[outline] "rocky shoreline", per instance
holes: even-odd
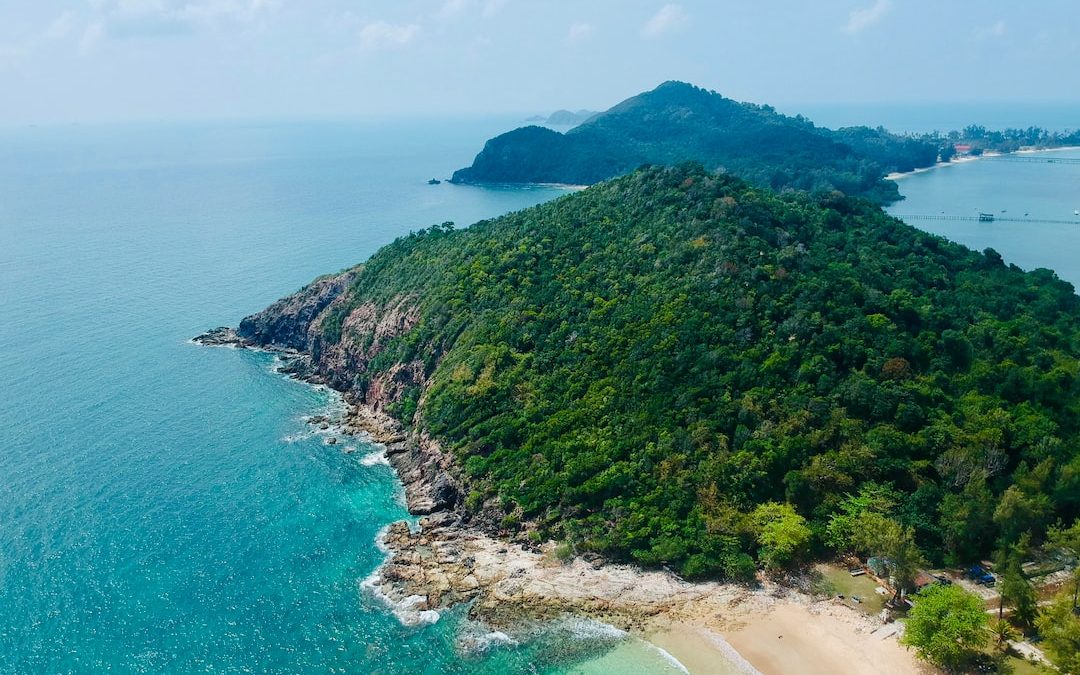
[[[309,422],[336,429],[339,434],[359,437],[384,447],[386,459],[402,481],[408,512],[421,518],[415,532],[404,520],[390,525],[382,534],[379,546],[387,552],[387,559],[362,586],[392,607],[403,624],[419,624],[437,621],[440,612],[463,603],[470,603],[469,617],[493,627],[510,628],[523,621],[553,618],[566,613],[585,615],[626,630],[645,632],[700,613],[748,603],[759,604],[796,592],[776,585],[764,591],[717,583],[688,583],[669,573],[607,563],[597,556],[561,555],[554,541],[539,546],[501,540],[485,518],[468,518],[461,510],[460,490],[452,472],[451,458],[426,434],[407,433],[400,422],[371,404],[358,402],[352,394],[344,392],[348,410],[340,420],[313,417]],[[257,344],[228,327],[210,330],[193,340],[202,345],[260,349],[276,354],[283,360],[279,370],[311,384],[328,384],[311,364],[311,357],[295,349]]]
[[[318,327],[355,271],[327,277],[242,322],[239,329],[215,328],[193,339],[202,345],[263,350],[279,356],[280,371],[311,384],[325,385],[342,392],[347,409],[341,419],[313,418],[308,421],[336,434],[356,436],[385,447],[383,454],[402,482],[408,511],[421,519],[412,528],[405,520],[386,527],[376,543],[388,557],[360,586],[386,605],[404,625],[435,623],[451,607],[467,605],[469,618],[494,629],[512,631],[565,615],[585,616],[644,637],[697,632],[705,636],[688,650],[695,656],[705,650],[714,659],[730,661],[724,650],[714,648],[726,636],[744,629],[772,631],[769,616],[794,616],[795,622],[815,620],[820,629],[852,641],[851,649],[895,662],[904,673],[913,662],[894,641],[885,642],[872,632],[880,625],[850,608],[813,598],[798,579],[779,584],[763,578],[757,588],[713,582],[689,583],[668,572],[610,563],[593,554],[578,556],[566,545],[505,540],[493,514],[466,512],[453,460],[428,434],[409,429],[387,412],[407,387],[420,387],[419,411],[423,405],[423,367],[403,362],[359,379],[383,341],[410,330],[416,319],[412,298],[395,298],[383,306],[362,305],[349,311],[342,324],[354,335],[370,336],[343,346],[325,343]],[[791,652],[798,658],[811,657],[838,672],[861,672],[822,647],[814,640]]]

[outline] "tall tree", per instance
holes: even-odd
[[[860,529],[855,535],[855,543],[862,550],[882,559],[894,584],[894,600],[899,600],[903,592],[912,589],[920,568],[925,564],[925,560],[915,541],[914,529],[878,513],[868,512],[862,516]]]
[[[1061,525],[1051,528],[1048,533],[1048,538],[1050,546],[1059,550],[1071,559],[1074,565],[1072,572],[1071,585],[1072,585],[1071,604],[1072,609],[1076,610],[1080,596],[1080,556],[1080,519],[1076,519],[1071,527],[1065,528]]]
[[[1044,608],[1036,622],[1042,641],[1043,648],[1059,671],[1071,675],[1080,675],[1080,618],[1073,609],[1072,602],[1067,593],[1061,595],[1050,605]]]
[[[812,534],[803,517],[796,513],[792,505],[774,502],[768,502],[757,507],[751,517],[752,522],[757,531],[757,540],[761,547],[759,555],[760,560],[771,570],[783,569],[797,562],[806,553]]]
[[[1003,608],[1007,603],[1012,609],[1012,616],[1016,623],[1028,628],[1032,626],[1037,614],[1037,596],[1031,583],[1023,574],[1019,563],[1012,559],[1007,565],[1001,577],[998,615],[999,621],[1002,617]]]
[[[916,595],[916,603],[910,612],[902,642],[915,648],[919,656],[949,671],[956,671],[962,668],[976,652],[985,646],[990,635],[987,630],[988,618],[980,598],[956,585],[932,585]]]
[[[999,549],[995,554],[995,563],[1000,572],[999,597],[998,619],[1002,620],[1004,607],[1007,605],[1012,608],[1012,618],[1020,625],[1026,628],[1031,627],[1037,614],[1037,596],[1031,581],[1023,574],[1022,565],[1030,552],[1030,534],[1024,533],[1017,543]]]

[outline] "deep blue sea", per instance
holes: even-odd
[[[487,137],[514,126],[511,119],[345,123],[103,126],[0,129],[0,673],[68,672],[647,673],[677,672],[659,653],[600,625],[577,621],[541,627],[512,644],[492,639],[457,612],[424,629],[403,627],[358,585],[383,559],[374,542],[380,527],[406,516],[395,479],[386,465],[367,461],[368,447],[347,455],[310,429],[303,418],[337,406],[334,396],[277,375],[267,354],[194,346],[188,339],[208,327],[231,324],[323,274],[357,263],[400,234],[449,219],[463,225],[562,195],[553,188],[491,189],[425,183],[468,163]],[[1080,208],[1080,167],[980,162],[903,178],[901,212],[1025,209],[1054,215]],[[936,231],[976,247],[991,246],[1022,267],[1050,266],[1075,283],[1080,282],[1080,227],[942,223]]]
[[[552,188],[495,189],[425,184],[469,163],[486,138],[512,127],[514,120],[409,121],[387,123],[255,124],[38,128],[0,130],[0,673],[81,672],[274,672],[441,673],[586,672],[588,657],[628,658],[638,672],[665,672],[662,656],[601,626],[579,623],[548,627],[517,647],[492,640],[490,650],[462,649],[458,635],[479,630],[450,615],[431,628],[404,628],[358,585],[384,558],[373,542],[380,527],[406,516],[391,469],[365,461],[366,447],[349,456],[311,432],[303,418],[335,406],[334,396],[276,375],[269,355],[192,345],[188,339],[209,326],[230,325],[316,277],[361,261],[399,235],[449,219],[463,225],[562,195]]]

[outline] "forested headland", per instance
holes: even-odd
[[[440,225],[397,240],[354,271],[309,314],[291,315],[290,345],[306,348],[331,380],[363,401],[377,395],[397,417],[444,446],[464,487],[460,508],[512,537],[565,541],[577,549],[650,566],[668,565],[687,577],[747,579],[761,566],[780,570],[830,552],[862,552],[896,544],[931,563],[963,564],[1023,541],[1037,546],[1056,522],[1071,523],[1080,513],[1080,300],[1051,270],[1021,271],[991,250],[975,252],[892,219],[873,203],[837,193],[777,192],[695,165],[645,168],[550,203],[461,229]],[[891,543],[866,538],[868,532],[889,534]]]

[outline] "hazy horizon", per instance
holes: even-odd
[[[1080,49],[1069,29],[1080,21],[1080,7],[1060,0],[1043,0],[1018,7],[1004,0],[944,6],[923,0],[830,0],[810,6],[792,2],[776,3],[767,17],[753,8],[700,1],[616,0],[539,5],[518,0],[408,0],[391,5],[341,0],[49,0],[31,5],[0,0],[0,84],[8,99],[0,114],[0,124],[189,120],[316,119],[537,114],[561,108],[601,110],[670,78],[687,81],[739,100],[770,104],[786,112],[824,105],[947,105],[977,102],[1072,106],[1080,80]]]

